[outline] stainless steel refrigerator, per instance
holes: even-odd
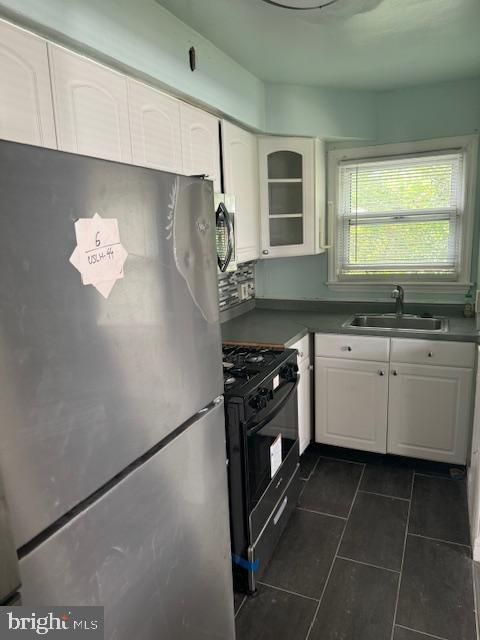
[[[105,605],[106,638],[147,640],[234,639],[220,331],[218,317],[214,208],[212,182],[9,142],[0,142],[0,473],[3,477],[15,544],[19,554],[22,601],[27,605]],[[121,277],[106,300],[92,285],[85,285],[69,260],[76,243],[74,222],[95,215],[118,220],[120,239],[128,254]]]

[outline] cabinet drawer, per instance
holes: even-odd
[[[248,555],[251,562],[258,560],[258,571],[250,573],[250,578],[254,581],[248,586],[255,588],[255,580],[260,580],[273,554],[275,547],[280,539],[297,504],[302,488],[302,482],[299,477],[299,465],[298,465],[288,484],[284,492],[271,514],[261,534],[248,549]]]
[[[351,360],[369,360],[383,362],[388,362],[389,358],[390,344],[390,338],[374,337],[364,337],[339,334],[315,334],[315,355],[320,356],[334,358],[345,358]]]
[[[437,365],[457,367],[473,368],[475,360],[475,345],[471,343],[439,341],[407,339],[391,339],[391,358],[392,362],[400,362],[414,364]]]
[[[302,362],[304,359],[309,358],[309,340],[310,336],[308,334],[302,338],[289,347],[289,348],[298,350],[298,363]]]

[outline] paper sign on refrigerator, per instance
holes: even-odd
[[[276,474],[282,463],[282,438],[280,433],[270,447],[270,457],[271,475],[271,479]]]
[[[81,274],[83,285],[92,285],[107,299],[116,281],[123,278],[123,266],[128,254],[120,240],[118,222],[116,218],[103,218],[96,213],[92,218],[80,218],[75,223],[75,229],[77,245],[69,260]]]

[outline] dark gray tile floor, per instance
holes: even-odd
[[[236,619],[237,638],[247,638],[251,640],[278,640],[282,638],[305,638],[309,630],[310,624],[317,608],[317,602],[295,594],[261,585],[257,594],[249,599],[240,609]]]
[[[343,536],[338,555],[343,557],[389,569],[400,571],[402,561],[409,502],[405,500],[364,492],[358,492]]]
[[[320,598],[346,522],[342,519],[297,509],[293,514],[278,546],[274,557],[270,563],[262,579],[265,583],[277,586],[289,591],[297,592],[309,597]]]
[[[364,473],[360,487],[361,490],[399,498],[409,499],[412,485],[413,470],[404,466],[400,466],[383,464],[379,465],[367,464]]]
[[[237,640],[417,640],[476,640],[473,570],[469,538],[465,479],[450,479],[447,466],[331,448],[313,446],[307,450],[301,469],[305,485],[300,501],[264,574],[256,596],[246,598],[235,594]]]
[[[475,640],[475,616],[474,607],[472,561],[469,547],[449,543],[416,536],[408,535],[396,619],[400,625],[439,637],[458,640]]]
[[[322,458],[321,464],[317,464],[309,479],[301,496],[299,505],[303,508],[318,512],[341,517],[347,517],[363,471],[363,465],[351,462]]]
[[[469,544],[468,514],[466,485],[463,481],[416,475],[412,498],[412,502],[409,529],[413,533],[461,544]]]

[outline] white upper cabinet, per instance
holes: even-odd
[[[210,114],[181,102],[181,118],[183,169],[183,173],[187,175],[199,175],[204,174],[214,182],[214,191],[221,192],[220,165],[219,120]]]
[[[128,78],[129,109],[132,143],[133,163],[156,169],[179,173],[183,170],[181,147],[180,102],[156,90],[149,86]]]
[[[70,152],[130,163],[132,159],[128,109],[127,82],[124,76],[100,64],[55,45],[48,43],[51,63],[54,106],[59,149]]]
[[[0,20],[0,138],[11,140],[23,143],[53,148],[57,148],[53,111],[48,62],[46,41],[32,34]]]
[[[320,140],[296,138],[264,137],[259,139],[260,198],[261,220],[261,258],[270,258],[308,255],[323,252],[325,247],[325,152],[323,144]]]
[[[259,194],[257,137],[250,133],[228,122],[222,121],[222,128],[224,189],[227,194],[235,195],[235,224],[237,259],[237,263],[255,260],[259,257]]]

